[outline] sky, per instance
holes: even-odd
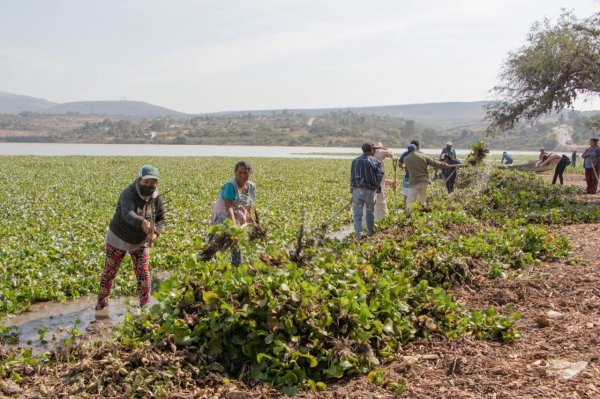
[[[56,102],[123,99],[143,101],[188,113],[242,110],[346,107],[440,102],[490,100],[492,87],[498,84],[502,65],[509,52],[523,46],[532,24],[545,18],[556,19],[565,8],[579,17],[586,17],[600,10],[600,0],[302,0],[92,0],[3,0],[0,7],[0,91],[42,98]],[[600,108],[599,102],[578,103],[577,109]]]

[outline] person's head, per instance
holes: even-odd
[[[446,147],[449,149],[451,148],[453,144],[451,143],[453,142],[449,141],[446,143]]]
[[[244,185],[249,179],[250,173],[251,175],[252,168],[250,164],[244,161],[240,161],[238,162],[237,162],[234,169],[235,177],[236,181],[241,185]]]
[[[407,146],[407,150],[409,153],[413,151],[417,150],[417,146],[414,144],[410,144]]]
[[[506,155],[507,153],[507,151],[503,151],[503,155]]]
[[[595,147],[598,145],[598,138],[591,138],[590,141],[590,146]]]
[[[382,142],[375,142],[374,145],[374,150],[381,149],[385,150],[387,149]]]
[[[372,155],[374,153],[375,149],[375,144],[372,142],[366,142],[361,146],[363,153]]]
[[[419,141],[415,139],[411,140],[410,144],[416,145],[415,146],[417,150],[421,147],[420,146]]]
[[[542,147],[540,150],[540,153],[545,153],[545,151]]]
[[[141,194],[145,196],[149,196],[153,194],[156,190],[160,177],[159,171],[155,166],[151,165],[143,165],[139,172],[138,181],[138,185]]]

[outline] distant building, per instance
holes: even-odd
[[[557,142],[561,145],[570,145],[574,143],[572,137],[574,132],[572,127],[564,124],[551,128],[551,132],[556,138]]]

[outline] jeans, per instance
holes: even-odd
[[[363,208],[366,208],[367,237],[374,234],[374,218],[375,196],[376,192],[373,190],[361,188],[354,188],[352,196],[353,214],[355,237],[361,237],[363,228],[362,223]]]

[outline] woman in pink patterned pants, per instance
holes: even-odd
[[[98,298],[95,311],[99,312],[107,312],[108,302],[114,279],[126,254],[130,254],[136,276],[140,307],[144,308],[150,301],[150,292],[151,280],[148,263],[149,257],[149,246],[159,236],[164,225],[164,202],[157,189],[159,177],[158,169],[151,165],[144,165],[140,170],[138,178],[128,187],[121,194],[107,232],[106,237],[104,270],[100,278]],[[99,317],[104,313],[97,313]]]
[[[112,288],[113,281],[127,252],[112,246],[106,242],[106,253],[104,270],[100,279],[100,287],[97,308],[103,309],[108,305],[107,301]],[[151,279],[148,266],[149,252],[148,247],[144,246],[136,250],[129,251],[137,281],[137,286],[140,304],[140,308],[150,302],[150,295]]]

